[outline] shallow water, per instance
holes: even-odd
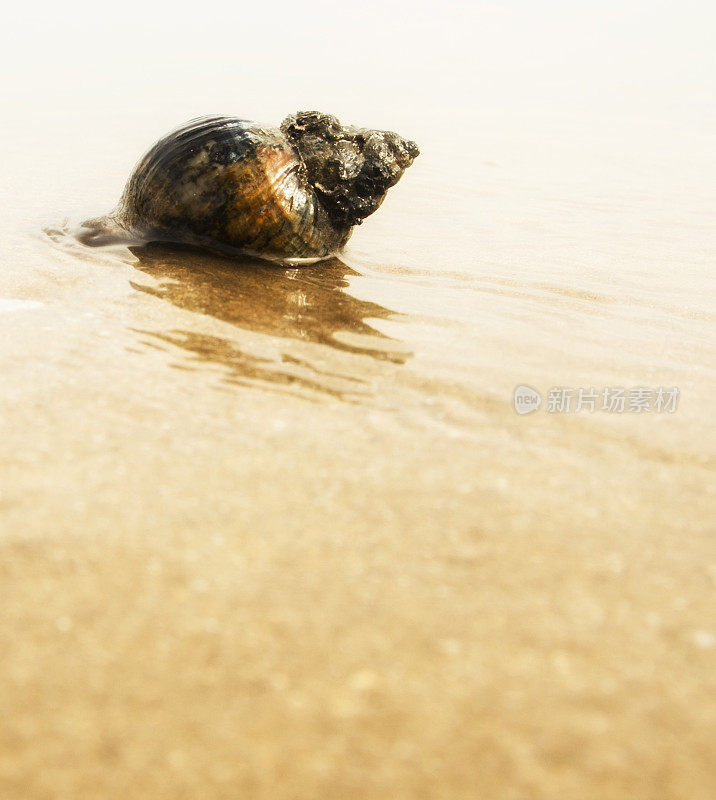
[[[100,103],[90,113],[48,97],[42,110],[19,101],[3,127],[7,160],[0,278],[1,462],[0,787],[3,797],[496,798],[711,798],[714,790],[714,452],[713,399],[715,391],[713,118],[598,106],[503,101],[483,92],[479,109],[453,103],[459,133],[440,116],[362,96],[350,101],[327,84],[319,103],[352,121],[394,128],[420,143],[422,155],[337,259],[307,268],[288,268],[165,245],[87,247],[71,233],[78,220],[110,210],[134,161],[155,137],[198,112],[248,113],[223,94],[215,109],[196,82],[180,101],[167,94],[122,110]],[[549,389],[611,388],[679,389],[675,410],[549,412]],[[268,124],[295,109],[293,88],[262,78],[276,92],[268,108],[259,82],[245,104]],[[542,394],[540,411],[517,415],[512,392],[523,384]]]

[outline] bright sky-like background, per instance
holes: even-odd
[[[74,108],[122,106],[130,116],[141,106],[176,108],[180,118],[185,108],[205,105],[253,114],[266,111],[274,99],[289,94],[303,104],[318,105],[337,100],[346,111],[367,100],[382,108],[422,108],[426,114],[468,115],[483,102],[493,107],[590,105],[611,113],[714,115],[716,13],[714,4],[705,0],[603,0],[597,3],[571,0],[425,3],[366,0],[358,5],[324,1],[152,4],[130,0],[121,3],[13,4],[5,11],[0,50],[6,93],[29,104],[71,114]]]

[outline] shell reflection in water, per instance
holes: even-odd
[[[173,330],[168,332],[140,331],[146,342],[170,344],[185,350],[200,361],[218,364],[228,369],[227,381],[236,383],[269,384],[275,388],[302,389],[351,399],[369,393],[366,375],[374,371],[362,359],[360,368],[351,371],[351,363],[335,351],[371,358],[374,368],[383,363],[403,364],[410,355],[403,344],[375,330],[364,320],[389,318],[397,315],[380,305],[355,298],[344,290],[355,271],[336,258],[325,261],[309,271],[280,267],[247,257],[240,258],[238,270],[236,258],[225,258],[190,247],[156,243],[130,248],[137,260],[132,266],[153,279],[150,283],[131,281],[135,289],[162,299],[181,309],[208,315],[243,330],[268,335],[278,342],[281,352],[280,359],[258,357],[242,347],[242,334],[227,338],[186,330]]]

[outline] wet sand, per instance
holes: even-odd
[[[174,96],[119,111],[54,107],[53,137],[46,136],[45,108],[14,114],[4,129],[7,161],[0,278],[0,520],[0,796],[9,800],[196,798],[431,800],[710,800],[716,792],[714,480],[713,177],[706,159],[711,127],[634,113],[608,119],[595,112],[496,105],[465,121],[472,157],[454,160],[452,132],[404,106],[372,117],[370,104],[326,92],[322,106],[357,121],[394,128],[419,141],[423,154],[340,257],[311,268],[289,269],[167,246],[89,248],[71,234],[77,220],[109,210],[142,147],[199,109],[248,113],[225,102],[207,107],[198,81],[184,107]],[[548,413],[550,387],[679,387],[676,413]],[[536,388],[546,404],[534,415],[515,414],[512,395],[520,383]],[[278,122],[273,107],[260,115],[259,86],[246,102],[266,122]]]

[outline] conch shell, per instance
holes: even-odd
[[[117,229],[145,240],[164,240],[246,253],[287,264],[310,263],[335,255],[347,242],[354,227],[379,207],[390,187],[395,185],[420,152],[416,144],[391,132],[344,126],[334,116],[310,110],[286,117],[278,130],[238,118],[217,116],[194,119],[158,141],[138,163],[129,179],[117,209],[107,217],[84,223],[99,232]]]

